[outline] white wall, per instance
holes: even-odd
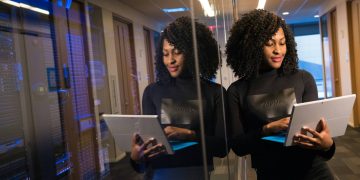
[[[332,10],[336,8],[337,25],[336,23],[337,33],[337,38],[339,57],[340,78],[342,91],[342,95],[347,95],[352,93],[351,76],[350,62],[349,55],[349,38],[348,21],[346,5],[347,0],[328,0],[330,1],[325,1],[319,10],[319,15],[323,15]],[[349,123],[350,125],[354,125],[353,118]]]
[[[140,102],[142,99],[142,95],[145,88],[148,84],[146,64],[145,43],[143,32],[144,26],[159,32],[164,25],[154,20],[149,18],[145,15],[138,11],[122,3],[117,1],[105,0],[89,0],[88,2],[96,5],[102,8],[103,23],[106,54],[109,80],[110,97],[112,106],[112,113],[117,113],[121,112],[119,103],[116,108],[114,104],[115,98],[120,102],[121,100],[119,96],[117,67],[114,35],[113,22],[113,14],[125,18],[131,22],[133,26],[134,41],[135,49],[135,56],[136,60],[139,90]]]

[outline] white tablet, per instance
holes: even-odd
[[[307,127],[315,129],[321,117],[324,117],[330,130],[330,134],[334,137],[344,135],[345,133],[348,122],[352,113],[354,102],[357,95],[353,94],[349,95],[314,101],[304,103],[294,104],[291,118],[284,146],[291,146],[293,143],[293,138],[296,133],[300,133],[302,127]]]
[[[114,137],[116,145],[122,150],[129,152],[131,152],[131,143],[132,137],[134,133],[138,133],[142,137],[144,141],[148,140],[150,138],[155,138],[158,143],[162,143],[165,147],[168,154],[175,154],[167,139],[162,128],[161,127],[157,115],[127,115],[109,114],[105,114],[101,116],[103,117],[110,131]]]

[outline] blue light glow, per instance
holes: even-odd
[[[62,7],[63,5],[63,4],[62,0],[58,0],[57,3],[58,7]]]
[[[185,7],[181,8],[165,8],[161,10],[167,13],[179,12],[188,11],[191,9],[187,8],[183,8]]]
[[[66,3],[66,8],[69,9],[70,9],[72,2],[72,0],[67,0]]]

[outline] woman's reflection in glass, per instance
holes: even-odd
[[[200,74],[195,74],[195,63],[191,19],[188,17],[182,17],[177,19],[166,27],[161,34],[160,43],[156,51],[156,62],[157,82],[147,86],[144,92],[142,104],[143,110],[143,114],[154,115],[158,115],[162,126],[167,137],[173,143],[192,142],[193,145],[175,151],[175,155],[167,155],[162,144],[157,143],[155,139],[146,140],[142,143],[138,134],[134,135],[133,140],[133,146],[131,156],[131,161],[134,168],[140,172],[145,171],[145,178],[150,179],[203,179],[204,177],[199,116],[199,99],[196,92],[197,88],[196,76],[200,76],[201,96],[202,100],[207,158],[207,163],[210,171],[213,169],[213,157],[225,157],[228,151],[225,145],[224,120],[222,94],[226,91],[222,86],[211,81],[214,78],[220,62],[219,57],[219,48],[216,41],[213,37],[212,32],[203,24],[195,22],[197,44]]]

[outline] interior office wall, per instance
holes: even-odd
[[[89,0],[88,2],[92,3],[102,8],[103,23],[105,44],[107,60],[108,74],[109,76],[110,96],[112,107],[112,113],[120,113],[121,108],[118,102],[122,101],[119,96],[118,83],[117,85],[118,80],[116,60],[116,54],[114,36],[113,19],[113,15],[115,14],[128,20],[132,23],[133,27],[134,40],[137,69],[138,83],[139,87],[140,103],[141,103],[143,91],[148,84],[146,64],[146,49],[144,36],[142,35],[144,26],[159,32],[164,25],[154,20],[147,17],[141,13],[134,9],[122,3],[116,1],[104,0]]]
[[[331,10],[336,8],[337,23],[336,25],[338,37],[337,38],[338,47],[339,59],[340,78],[342,95],[352,94],[351,73],[350,67],[349,42],[348,18],[347,17],[346,0],[330,0],[325,2],[320,8],[319,13],[320,16],[325,14]],[[352,117],[349,123],[352,127],[354,125],[354,121]]]
[[[343,95],[346,95],[351,94],[351,81],[350,70],[349,47],[349,40],[347,16],[346,4],[346,0],[332,0],[327,2],[321,7],[319,15],[322,15],[328,12],[332,9],[336,8],[337,18],[337,25],[336,23],[338,37],[337,41],[339,49],[338,50],[339,54],[340,66],[341,86]]]

